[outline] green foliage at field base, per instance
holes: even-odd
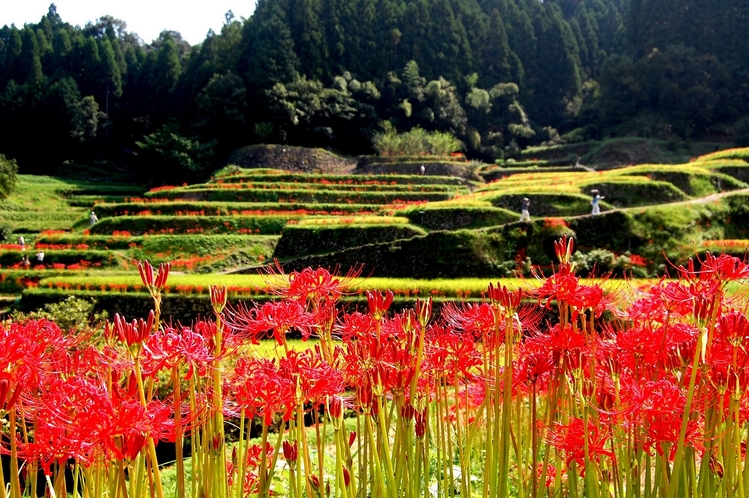
[[[245,188],[240,189],[207,188],[182,189],[178,188],[167,190],[147,193],[146,198],[169,199],[179,199],[216,202],[279,202],[302,203],[319,203],[384,204],[391,203],[395,201],[436,201],[447,200],[452,196],[445,192],[393,192],[389,191],[367,192],[361,192],[322,190],[308,190],[303,188],[279,190]]]
[[[36,288],[25,290],[16,308],[17,312],[27,313],[42,309],[48,306],[53,306],[73,296],[79,299],[97,301],[92,313],[97,314],[107,312],[111,317],[116,313],[129,319],[146,318],[153,305],[152,297],[146,293],[107,293],[92,291],[70,291],[62,292],[55,290]],[[162,306],[162,319],[168,324],[175,326],[179,324],[188,326],[196,320],[205,319],[212,320],[214,316],[209,295],[171,295],[164,299]],[[354,296],[342,298],[343,305],[348,312],[358,310],[365,311],[368,307],[366,296]],[[389,311],[395,313],[413,306],[415,301],[419,296],[413,297],[395,297]],[[434,297],[433,319],[436,320],[439,316],[442,303],[455,302],[455,298],[444,298]],[[255,296],[252,301],[260,303],[276,298],[271,296]],[[482,295],[478,292],[475,298],[460,298],[464,301],[478,300]],[[234,306],[244,299],[237,300],[229,299],[229,305]],[[299,338],[297,334],[292,332],[290,338]],[[428,295],[420,295],[420,299],[425,299]]]
[[[445,205],[439,206],[431,206],[427,204],[406,209],[398,212],[400,216],[405,216],[414,224],[432,230],[452,230],[477,228],[498,225],[517,220],[519,215],[506,209],[491,207],[467,206],[463,207],[459,205],[449,206]]]
[[[223,175],[221,170],[215,173],[211,183],[233,183],[240,182],[263,183],[271,182],[296,183],[311,183],[357,185],[377,182],[382,184],[397,185],[419,184],[424,185],[458,185],[465,184],[465,180],[459,177],[415,174],[411,175],[397,174],[368,175],[364,174],[321,174],[293,173],[281,170],[255,169],[236,169]],[[373,160],[359,163],[363,165],[373,162],[380,163],[382,159],[389,159],[376,156],[364,156]],[[413,163],[424,164],[424,158],[414,158]],[[392,162],[406,162],[407,159],[396,161],[394,157]],[[433,159],[426,158],[430,163]]]
[[[296,203],[243,203],[188,201],[181,202],[177,201],[161,202],[131,202],[100,204],[96,205],[96,213],[100,220],[114,216],[143,215],[204,216],[253,215],[262,214],[266,212],[286,212],[300,214],[321,215],[343,213],[375,212],[382,207],[380,205]]]
[[[126,231],[135,235],[150,234],[187,234],[191,233],[212,234],[220,234],[250,232],[263,235],[280,234],[281,230],[289,220],[299,219],[301,215],[291,215],[287,216],[214,216],[196,217],[174,216],[123,216],[103,219],[87,229],[93,234],[110,234],[116,231]],[[86,226],[87,222],[82,221],[74,226],[81,228]]]
[[[491,234],[480,234],[474,231],[461,230],[457,231],[436,231],[423,236],[386,243],[372,244],[345,250],[329,255],[309,256],[288,260],[283,264],[286,270],[300,270],[308,266],[333,268],[339,265],[343,270],[363,264],[365,274],[378,277],[447,278],[470,277],[505,276],[507,272],[501,265],[505,260],[500,257],[501,241],[499,237]]]
[[[128,319],[146,318],[149,312],[153,307],[153,301],[150,295],[146,293],[108,293],[93,291],[61,291],[37,288],[25,290],[17,309],[22,312],[31,312],[60,302],[70,296],[88,300],[92,299],[96,301],[95,314],[106,312],[111,316],[117,313]],[[191,321],[201,318],[212,318],[213,314],[209,295],[174,295],[164,301],[162,305],[162,316],[166,323],[189,325]]]
[[[749,163],[741,161],[739,164],[733,164],[726,162],[726,164],[718,163],[699,163],[705,167],[708,167],[716,172],[731,176],[737,180],[745,183],[749,183]]]
[[[284,227],[274,253],[274,257],[282,260],[312,254],[328,253],[362,245],[393,241],[424,235],[424,231],[416,227],[408,225],[349,225],[327,226],[292,226]]]
[[[467,192],[467,189],[460,188],[460,185],[437,183],[411,183],[399,184],[392,182],[373,183],[369,182],[346,183],[330,182],[321,182],[311,181],[307,183],[295,182],[257,182],[251,181],[239,183],[201,183],[180,187],[180,191],[200,190],[208,188],[215,189],[221,188],[226,189],[234,189],[277,190],[281,191],[288,190],[295,191],[301,189],[317,191],[318,190],[343,191],[352,193],[363,192],[435,192],[454,191]]]
[[[396,176],[407,175],[420,175],[422,165],[425,169],[424,177],[428,177],[434,175],[441,177],[456,177],[461,178],[464,182],[473,181],[481,181],[481,177],[476,174],[479,168],[479,164],[465,163],[460,163],[452,161],[427,161],[424,160],[420,161],[369,163],[362,166],[358,166],[356,171],[368,175],[392,175]]]

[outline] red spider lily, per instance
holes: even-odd
[[[488,294],[489,298],[492,303],[500,306],[509,313],[513,313],[518,307],[522,301],[523,293],[522,289],[518,289],[514,292],[509,290],[506,286],[499,286],[495,287],[490,282],[488,290]]]
[[[268,266],[265,281],[269,292],[287,299],[299,300],[301,304],[313,304],[313,306],[321,304],[331,304],[335,302],[352,286],[354,281],[361,275],[362,266],[352,267],[345,276],[337,276],[338,268],[331,272],[323,268],[314,269],[306,268],[300,272],[293,272],[287,276],[276,259],[275,264]]]
[[[538,463],[536,467],[536,479],[540,480],[544,472],[544,466],[546,471],[545,485],[548,489],[553,484],[555,479],[557,475],[557,470],[555,466],[551,464]],[[564,476],[566,473],[566,469],[562,469],[561,475]]]
[[[716,257],[709,252],[705,253],[705,259],[702,263],[702,271],[710,274],[715,278],[723,282],[731,281],[749,277],[749,266],[738,258],[727,254],[722,254]]]
[[[170,263],[161,263],[159,266],[158,273],[154,279],[154,268],[146,259],[142,262],[138,262],[138,266],[141,279],[145,287],[152,293],[160,293],[166,284],[170,268]]]
[[[286,377],[291,379],[296,386],[298,404],[310,403],[316,405],[326,398],[343,392],[344,384],[341,372],[333,368],[323,360],[318,346],[315,350],[309,349],[302,352],[289,351],[286,357],[281,359],[279,363],[279,372]]]
[[[449,379],[460,378],[472,379],[475,374],[475,368],[482,364],[481,354],[476,348],[476,344],[471,334],[459,334],[443,328],[437,328],[438,331],[428,345],[424,370],[431,371],[436,375],[445,376]]]
[[[614,454],[605,448],[607,440],[604,435],[608,430],[601,430],[591,420],[588,424],[586,433],[584,421],[573,416],[568,424],[556,423],[546,429],[545,437],[549,444],[565,453],[568,465],[574,461],[580,466],[579,471],[584,475],[585,455],[585,443],[587,438],[588,455],[591,459],[597,461],[602,457],[614,458]]]
[[[546,342],[547,346],[551,352],[555,366],[563,371],[570,371],[579,369],[583,367],[590,353],[588,344],[584,335],[578,331],[571,325],[565,325],[557,324],[546,334],[538,335],[535,340],[541,342]],[[540,347],[541,343],[536,345]]]
[[[250,308],[242,304],[232,310],[227,318],[229,326],[241,333],[246,334],[256,345],[259,339],[270,330],[279,345],[283,345],[285,341],[285,336],[290,330],[295,329],[301,331],[303,339],[307,340],[317,326],[318,316],[309,312],[295,300],[284,300],[275,302],[268,302],[259,307]]]
[[[610,353],[619,367],[618,372],[624,371],[641,376],[647,372],[656,372],[663,368],[665,357],[672,345],[669,340],[668,328],[664,327],[655,328],[649,325],[635,326],[619,331],[614,340],[614,350]]]
[[[212,285],[209,288],[211,302],[214,313],[217,315],[221,314],[227,302],[227,290],[226,286],[218,287],[220,286]]]
[[[622,396],[622,403],[628,410],[627,421],[628,427],[635,433],[635,437],[650,451],[654,448],[659,454],[664,455],[664,448],[670,445],[673,451],[678,440],[686,399],[685,395],[674,380],[666,379],[645,382],[641,386],[630,378],[624,377],[623,382],[623,387],[620,391]],[[701,420],[691,420],[689,424],[686,442],[699,451],[703,450],[698,440],[701,424]]]
[[[271,425],[275,414],[282,414],[284,421],[288,421],[292,416],[295,406],[295,396],[294,387],[290,379],[283,375],[274,360],[256,359],[247,360],[241,357],[237,362],[233,373],[228,381],[234,402],[238,408],[250,413],[260,415],[265,425]]]
[[[449,327],[455,330],[470,334],[478,339],[493,336],[504,324],[495,311],[488,303],[456,305],[452,303],[446,303],[443,307],[441,315]],[[503,341],[503,337],[496,340]]]
[[[743,396],[743,390],[749,383],[749,372],[747,368],[749,364],[749,354],[743,346],[724,337],[715,337],[709,347],[706,358],[707,374],[709,384],[721,394],[727,391]]]
[[[379,320],[386,314],[388,309],[392,303],[394,296],[392,291],[388,290],[384,296],[378,291],[367,291],[366,293],[370,315],[371,313],[375,320]]]
[[[597,317],[610,306],[610,300],[605,297],[603,290],[599,285],[580,285],[579,280],[572,272],[568,266],[561,266],[558,272],[546,279],[536,293],[540,302],[545,301],[546,308],[550,308],[553,300],[572,307],[574,312],[587,309],[593,310]]]
[[[358,312],[346,313],[342,318],[341,322],[336,325],[335,329],[337,334],[341,336],[342,340],[346,342],[357,338],[375,333],[376,327],[374,319],[371,314],[365,314]]]
[[[553,351],[549,346],[548,336],[535,335],[525,341],[519,351],[518,360],[514,368],[515,372],[512,377],[519,382],[527,382],[533,384],[537,383],[540,379],[548,375],[554,367],[554,362]]]
[[[139,400],[137,393],[122,390],[115,385],[110,393],[104,385],[83,377],[73,376],[66,378],[48,379],[39,396],[26,401],[35,414],[36,425],[35,442],[43,441],[55,459],[64,458],[74,458],[89,466],[101,455],[117,458],[133,458],[141,448],[137,443],[144,436],[164,440],[173,439],[173,422],[171,418],[171,409],[160,401],[154,400],[144,407]],[[37,445],[27,449],[32,452],[43,449]]]
[[[53,321],[43,320],[31,320],[23,323],[13,322],[7,327],[0,324],[0,371],[9,374],[8,380],[21,386],[34,387],[39,384],[42,372],[56,361],[58,356],[66,351],[72,340],[64,336],[58,326]]]
[[[356,390],[359,407],[364,409],[371,408],[374,394],[373,390],[376,389],[378,394],[389,390],[391,386],[383,384],[383,381],[390,381],[395,380],[395,369],[391,356],[393,350],[372,336],[363,336],[359,340],[344,343],[344,348],[338,353],[342,359],[343,363],[342,371],[346,384]]]
[[[432,297],[428,297],[426,301],[417,298],[415,305],[415,312],[421,327],[426,327],[426,326],[430,319],[432,314],[433,302]]]
[[[677,318],[691,315],[693,308],[693,295],[687,287],[678,282],[666,282],[662,281],[650,288],[645,296],[635,301],[627,310],[628,318],[635,320],[652,320],[662,323],[669,317]]]
[[[146,340],[153,329],[155,317],[153,309],[151,310],[148,317],[147,321],[140,319],[127,322],[125,318],[120,316],[119,314],[115,314],[113,331],[120,341],[126,343],[131,349],[134,345],[138,350],[142,343]]]
[[[570,237],[569,239],[565,234],[560,240],[554,242],[554,246],[555,254],[558,260],[563,266],[568,265],[572,255],[574,248],[574,239]]]
[[[721,335],[735,346],[739,346],[745,341],[749,339],[749,321],[745,314],[735,311],[730,311],[719,318],[718,321],[717,328]]]
[[[185,380],[189,380],[197,368],[199,376],[204,376],[209,364],[215,361],[207,340],[201,335],[188,328],[180,330],[169,328],[150,335],[144,345],[141,360],[144,376],[153,376],[161,370],[166,369],[170,370],[176,366],[185,364],[190,366]]]

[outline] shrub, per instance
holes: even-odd
[[[397,133],[392,126],[386,126],[385,132],[378,134],[374,137],[374,148],[381,155],[389,156],[398,155],[427,155],[444,156],[461,149],[463,145],[456,137],[449,133],[436,131],[428,132],[420,127],[416,127],[405,133]]]
[[[145,137],[142,142],[135,142],[140,150],[138,154],[142,162],[141,174],[144,179],[160,185],[177,182],[194,181],[204,176],[207,168],[213,156],[213,142],[204,144],[180,134],[179,130],[173,125],[166,125],[155,132]]]
[[[0,154],[0,198],[7,198],[14,190],[17,182],[18,166],[15,160],[7,158],[4,154]]]
[[[108,318],[108,313],[104,310],[95,311],[97,306],[97,301],[92,298],[86,299],[73,296],[69,296],[65,300],[58,302],[52,302],[44,304],[42,309],[26,313],[16,310],[11,315],[12,319],[18,321],[26,319],[46,319],[54,321],[62,330],[80,330],[100,324]]]

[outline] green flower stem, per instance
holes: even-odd
[[[175,434],[175,445],[176,461],[175,461],[177,476],[177,498],[185,498],[185,474],[184,467],[183,440],[181,416],[181,390],[179,366],[176,362],[172,368],[172,378],[174,405],[173,410],[174,414]]]
[[[538,480],[537,476],[538,454],[538,432],[536,428],[537,426],[537,401],[536,384],[534,381],[531,386],[530,411],[531,454],[531,471],[530,475],[531,483],[531,498],[538,498]],[[545,485],[545,475],[542,484]]]
[[[514,322],[511,312],[509,312],[506,318],[505,329],[503,385],[503,397],[501,414],[502,418],[500,435],[499,462],[499,479],[495,493],[495,496],[502,498],[508,496],[508,477],[510,469],[510,441],[512,428],[511,423],[512,392],[513,374]],[[499,380],[498,374],[495,378]]]
[[[258,486],[258,495],[262,498],[269,496],[266,490],[267,468],[267,450],[268,426],[264,423],[262,428],[261,443],[261,449]],[[244,476],[239,476],[240,482],[243,482]]]
[[[470,476],[471,472],[470,465],[468,465],[464,444],[458,444],[458,453],[462,471],[461,474],[461,496],[470,496],[468,489],[469,488]],[[456,415],[456,431],[457,441],[462,443],[464,439],[462,426],[464,422],[460,420],[460,411]],[[456,374],[453,379],[453,388],[455,396],[455,405],[456,407],[460,406],[460,396],[458,378]]]
[[[697,371],[703,346],[703,340],[704,333],[700,331],[698,338],[694,356],[692,363],[692,368],[688,388],[685,407],[676,450],[675,458],[673,466],[673,479],[667,485],[666,498],[672,498],[679,496],[678,491],[680,480],[681,469],[684,458],[684,447],[689,419],[691,415],[691,410],[695,388]]]
[[[77,461],[73,466],[73,489],[77,491],[79,489],[80,467],[79,463]]]
[[[315,430],[316,440],[316,448],[318,460],[318,475],[321,483],[324,482],[325,475],[324,474],[325,470],[324,465],[325,448],[324,447],[324,437],[322,437],[320,430],[320,426],[318,416],[318,411],[313,404],[313,409],[312,407]]]
[[[735,471],[734,481],[736,481],[738,486],[738,498],[746,498],[744,483],[741,474],[741,431],[739,407],[738,400],[732,399],[733,410],[732,411],[733,415],[732,432],[734,440],[733,441],[733,445],[730,446],[732,454],[731,462],[731,466]]]
[[[212,404],[212,416],[213,422],[207,443],[218,447],[211,447],[209,453],[211,457],[211,473],[203,475],[203,479],[211,479],[211,486],[215,496],[227,496],[228,491],[226,453],[224,445],[225,439],[223,410],[222,373],[221,363],[219,362],[213,367]],[[223,328],[221,315],[216,313],[216,331],[214,339],[214,358],[222,358],[223,338]]]
[[[345,483],[343,468],[343,463],[344,457],[343,453],[344,443],[344,436],[342,426],[342,420],[337,418],[334,423],[335,439],[336,443],[335,454],[336,480],[336,486],[339,491],[336,494],[337,497],[348,498],[356,495],[349,495],[348,491],[349,491]],[[354,482],[352,478],[350,482]]]
[[[384,460],[386,465],[385,485],[388,492],[393,498],[397,498],[397,491],[396,484],[394,480],[394,475],[390,449],[389,432],[385,424],[384,409],[381,394],[375,397],[378,407],[377,419],[378,419],[381,440],[382,460]]]
[[[151,462],[155,492],[157,498],[164,498],[161,477],[155,450],[154,438],[149,434],[147,439],[148,455]],[[136,382],[141,404],[145,407],[147,406],[144,389],[141,371],[140,360],[139,356],[136,355],[134,359],[134,370]],[[145,467],[145,461],[142,466]],[[144,469],[139,469],[139,472]]]
[[[297,459],[295,463],[296,493],[298,497],[302,497],[303,493],[302,492],[303,485],[302,480],[305,473],[303,466],[303,459],[297,455]],[[300,425],[296,419],[291,419],[290,433],[294,431],[294,440],[297,444],[297,449],[302,435],[299,433],[305,430],[303,422]],[[309,493],[312,491],[308,480],[305,484]],[[307,495],[311,497],[311,494]]]
[[[246,420],[245,409],[240,409],[240,416],[239,439],[237,445],[238,471],[237,477],[235,480],[236,485],[235,496],[237,498],[242,498],[244,490],[244,477],[246,473],[246,451],[247,447]]]
[[[446,496],[446,487],[445,483],[449,480],[448,466],[450,465],[448,452],[446,444],[446,434],[447,402],[444,395],[444,389],[440,378],[436,383],[435,390],[436,404],[435,408],[437,441],[436,456],[440,466],[439,473],[440,479],[443,484],[440,488],[444,496]]]
[[[296,422],[298,429],[298,436],[297,441],[300,441],[301,446],[300,450],[302,457],[302,461],[304,468],[304,472],[308,477],[312,472],[312,468],[308,442],[304,422],[303,406],[297,404]],[[307,478],[306,482],[307,496],[312,496],[312,489],[311,484]],[[321,486],[323,482],[322,479],[320,479]]]
[[[203,453],[203,448],[201,442],[201,436],[204,432],[204,430],[193,431],[191,438],[191,455],[190,457],[192,470],[191,477],[191,498],[197,498],[199,485],[198,480],[202,473],[202,460],[200,457]],[[196,376],[192,376],[190,380],[189,402],[190,406],[191,419],[196,416],[197,406],[196,391],[197,393],[197,385]]]
[[[125,473],[125,466],[123,461],[118,461],[118,486],[122,496],[126,498],[128,496],[127,489],[127,485]],[[116,491],[111,496],[117,497],[118,495]],[[117,487],[114,488],[117,490]]]
[[[7,498],[6,489],[6,485],[5,481],[4,472],[0,471],[0,498]],[[0,446],[2,446],[3,434],[2,430],[1,432],[0,430]],[[2,419],[0,419],[0,424],[2,421]]]
[[[389,495],[387,488],[383,480],[382,469],[380,459],[378,455],[378,445],[375,438],[371,417],[365,417],[365,428],[366,436],[369,438],[370,454],[372,461],[372,467],[374,470],[374,475],[372,481],[372,492],[369,496],[384,496]]]
[[[9,433],[11,449],[10,456],[10,489],[12,498],[20,498],[21,494],[20,485],[20,480],[18,464],[18,458],[16,431],[17,427],[16,414],[16,410],[15,406],[10,409],[9,416],[10,425],[9,428]]]
[[[279,429],[277,438],[273,453],[271,464],[268,470],[268,477],[266,483],[265,496],[271,496],[270,487],[274,477],[278,459],[279,455],[282,450],[282,445],[284,433],[283,429]]]

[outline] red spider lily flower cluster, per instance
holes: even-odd
[[[624,496],[633,489],[662,490],[665,496],[696,496],[719,485],[735,490],[748,470],[745,453],[749,415],[749,303],[745,294],[732,292],[729,283],[749,277],[749,266],[733,257],[707,255],[703,261],[677,269],[678,280],[661,280],[645,290],[631,290],[627,300],[600,280],[579,280],[571,264],[572,240],[562,240],[556,247],[561,264],[534,289],[490,284],[485,302],[443,304],[437,313],[431,300],[418,301],[415,308],[392,312],[393,292],[367,291],[367,307],[359,311],[341,311],[337,303],[345,293],[347,279],[321,269],[284,274],[278,265],[272,271],[278,301],[226,305],[226,289],[211,288],[213,310],[227,318],[180,328],[161,327],[155,318],[128,322],[117,314],[101,345],[90,335],[63,334],[50,322],[40,321],[0,328],[0,415],[9,419],[15,408],[32,435],[18,444],[17,453],[31,467],[53,472],[56,464],[72,458],[91,469],[140,462],[153,441],[190,436],[208,455],[222,455],[223,439],[205,428],[230,418],[239,426],[256,416],[263,430],[262,445],[239,444],[226,465],[223,488],[266,496],[282,490],[274,473],[286,463],[294,496],[317,493],[382,495],[395,488],[395,495],[427,494],[432,451],[454,454],[437,472],[468,494],[483,489],[486,496],[508,496],[511,481],[521,496],[572,495],[597,486],[599,497],[614,488]],[[325,451],[327,443],[320,435],[318,452],[311,452],[304,418],[314,420],[317,433],[334,434],[336,452]],[[262,358],[246,353],[266,337],[284,347],[278,359]],[[295,352],[285,339],[291,334],[319,338],[318,345]],[[182,373],[179,385],[160,385],[163,371]],[[346,416],[358,417],[356,434],[341,423]],[[3,438],[0,450],[10,452],[8,438]],[[668,476],[693,475],[681,482]],[[462,472],[454,472],[454,457]]]

